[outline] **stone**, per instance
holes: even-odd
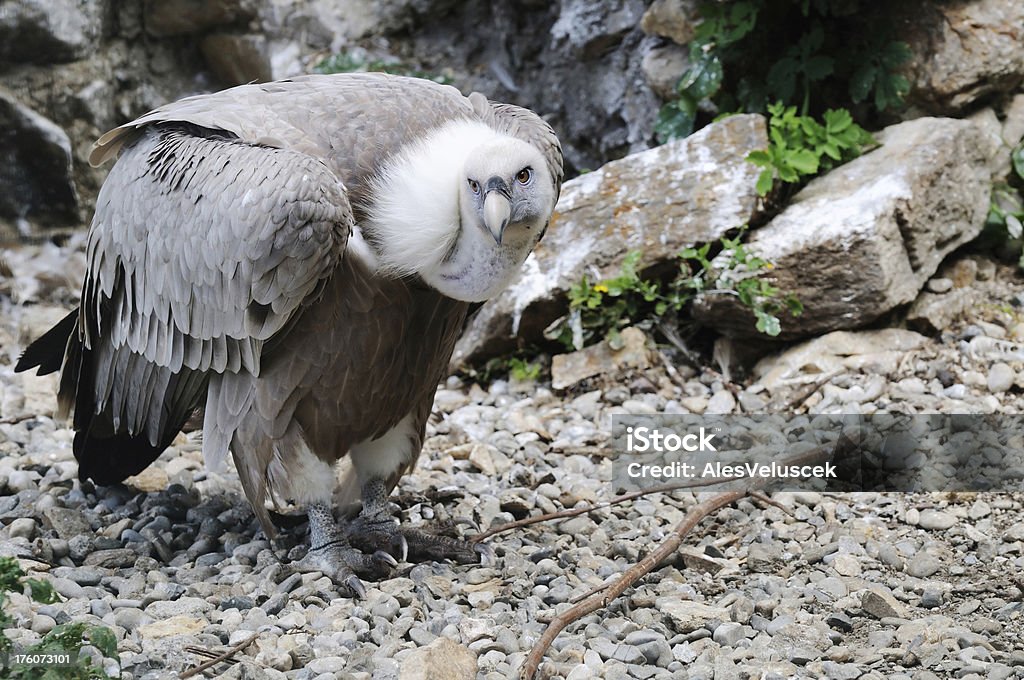
[[[48,524],[57,534],[62,539],[69,540],[75,537],[92,533],[92,526],[81,511],[58,507],[45,508],[42,514]]]
[[[932,555],[925,553],[917,555],[907,563],[905,570],[908,575],[918,578],[928,578],[941,570],[942,563],[939,559]]]
[[[220,33],[205,36],[200,44],[201,51],[208,65],[220,81],[229,86],[239,85],[251,82],[265,82],[273,79],[273,69],[269,55],[267,39],[263,36],[251,34],[243,35]]]
[[[556,43],[564,41],[579,58],[586,60],[594,57],[622,42],[626,34],[637,25],[642,16],[643,3],[633,0],[624,0],[608,5],[596,4],[587,0],[565,0],[561,5],[560,14],[550,30],[551,35]]]
[[[184,615],[179,615],[155,622],[137,626],[134,630],[144,639],[152,639],[182,635],[191,635],[200,631],[209,624],[206,620]]]
[[[767,357],[755,365],[753,372],[755,380],[771,392],[776,392],[808,374],[827,375],[842,371],[864,371],[882,374],[893,371],[905,352],[925,346],[928,342],[927,338],[917,333],[901,329],[885,329],[876,331],[863,331],[855,332],[837,331],[795,346],[780,354]]]
[[[887,617],[907,618],[906,608],[888,590],[880,586],[874,586],[863,592],[861,599],[861,606],[864,611],[873,616],[880,619]]]
[[[1012,97],[1010,104],[1006,107],[1002,131],[1002,137],[1007,146],[1012,148],[1018,145],[1024,138],[1024,94],[1017,94]]]
[[[1016,373],[1008,364],[1001,362],[997,362],[990,367],[986,382],[989,392],[994,393],[1000,393],[1008,391],[1012,388],[1016,379]]]
[[[101,35],[104,9],[104,2],[81,2],[77,0],[15,0],[4,2],[0,12],[0,62],[58,63],[72,61],[86,55]]]
[[[640,27],[646,34],[669,38],[677,44],[682,46],[687,45],[692,41],[695,35],[695,25],[700,22],[698,3],[693,0],[655,0],[641,18]]]
[[[647,339],[643,331],[632,327],[621,330],[620,336],[623,346],[617,350],[611,348],[608,342],[603,341],[575,352],[552,356],[552,388],[557,389],[564,389],[596,375],[615,375],[630,369],[639,370],[651,367],[651,357],[646,345]]]
[[[226,25],[250,19],[255,15],[254,3],[249,0],[146,0],[144,11],[145,29],[152,35],[160,37],[198,33],[214,27]]]
[[[913,12],[912,29],[902,36],[911,46],[912,57],[903,69],[912,85],[908,100],[930,113],[958,112],[982,98],[1001,92],[1012,92],[1024,79],[1024,46],[1018,34],[1006,28],[1024,26],[1024,4],[1002,0],[977,0],[970,2],[941,3],[921,2],[907,3],[907,12]]]
[[[651,89],[664,100],[672,100],[678,97],[677,85],[689,65],[688,51],[677,45],[670,44],[652,48],[645,54],[641,63],[644,75]]]
[[[876,136],[882,146],[811,181],[776,218],[750,235],[746,250],[774,264],[770,283],[804,303],[801,316],[781,315],[782,339],[792,339],[865,325],[896,307],[913,301],[947,255],[979,234],[988,213],[990,176],[987,164],[991,150],[979,126],[969,121],[939,118],[922,118],[891,126]],[[752,314],[732,296],[706,295],[696,301],[693,312],[698,320],[732,337],[758,337]]]
[[[929,292],[941,294],[950,291],[953,287],[953,282],[951,279],[943,277],[937,277],[927,281],[926,288]]]
[[[684,247],[715,240],[738,225],[748,222],[757,210],[758,198],[754,190],[758,169],[744,159],[750,151],[767,146],[765,119],[758,115],[738,115],[714,123],[688,137],[614,161],[564,184],[547,234],[526,262],[522,279],[481,308],[458,343],[452,362],[453,366],[474,362],[512,348],[518,340],[539,341],[544,330],[564,312],[566,292],[586,274],[593,280],[618,275],[623,258],[634,249],[643,252],[641,273],[655,266],[673,266],[678,252]]]
[[[713,394],[708,401],[704,413],[708,415],[719,415],[732,413],[735,409],[736,401],[731,392],[727,389],[723,389]]]
[[[57,124],[20,102],[6,88],[0,87],[0,144],[5,150],[5,160],[0,166],[0,221],[10,222],[15,232],[30,233],[29,222],[46,226],[66,226],[77,220],[78,198],[72,175],[72,146],[68,135]]]
[[[915,300],[907,312],[906,320],[909,327],[920,332],[937,334],[951,326],[955,320],[963,316],[975,303],[976,297],[971,289],[957,289],[944,294],[939,294],[928,292],[922,292]]]
[[[470,649],[444,637],[439,637],[431,643],[413,651],[403,658],[400,669],[399,680],[474,680],[477,676],[477,657]]]
[[[947,512],[931,509],[921,510],[918,525],[922,528],[930,530],[943,531],[952,528],[957,522],[956,517]]]
[[[701,603],[669,597],[656,599],[656,607],[671,623],[673,630],[677,633],[689,633],[703,628],[711,620],[716,620],[724,622],[730,620],[729,612],[726,608],[712,606]]]

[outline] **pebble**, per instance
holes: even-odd
[[[1016,379],[1016,373],[1008,364],[1001,362],[996,362],[990,367],[987,378],[987,386],[990,393],[1001,393],[1010,390],[1013,386]]]
[[[956,517],[946,512],[932,509],[926,509],[920,512],[920,519],[918,524],[921,528],[936,531],[943,531],[951,528],[956,525],[957,521]]]

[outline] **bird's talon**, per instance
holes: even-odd
[[[478,543],[473,546],[473,548],[479,555],[481,565],[489,567],[496,565],[497,562],[496,553],[490,545],[482,543]]]
[[[344,580],[344,586],[348,588],[352,592],[353,596],[359,599],[365,599],[366,595],[366,588],[360,579],[356,575],[351,575]]]
[[[385,563],[392,568],[397,567],[399,563],[392,555],[382,550],[379,550],[373,553],[374,558]]]
[[[404,535],[399,533],[394,536],[392,540],[392,546],[400,556],[400,562],[406,562],[408,557],[408,543]]]

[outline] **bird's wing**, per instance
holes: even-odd
[[[95,401],[97,412],[110,402],[115,403],[113,417],[126,421],[130,433],[144,431],[147,413],[131,404],[147,402],[152,395],[135,393],[153,387],[148,378],[156,366],[174,373],[186,369],[205,373],[246,372],[258,375],[265,344],[279,338],[304,307],[315,301],[343,254],[354,221],[344,185],[321,160],[294,151],[257,146],[188,126],[170,124],[150,128],[127,146],[100,191],[88,246],[88,271],[84,287],[79,330],[85,347],[96,349]],[[160,433],[149,431],[151,441],[161,440]]]
[[[561,146],[555,132],[547,122],[533,111],[515,105],[489,101],[482,93],[474,92],[468,98],[477,116],[498,131],[528,142],[541,151],[546,161],[548,169],[556,185],[556,200],[563,178],[563,158]]]

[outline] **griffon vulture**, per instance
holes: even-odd
[[[385,575],[411,547],[429,557],[474,561],[481,556],[469,544],[399,526],[388,510],[388,495],[418,458],[433,398],[471,304],[493,297],[511,281],[542,235],[553,212],[562,177],[561,147],[551,128],[533,112],[428,81],[380,74],[305,76],[191,97],[157,109],[100,137],[89,156],[93,165],[118,157],[99,194],[89,239],[81,306],[26,349],[15,370],[61,371],[57,414],[73,414],[74,448],[80,478],[111,485],[141,471],[167,447],[196,408],[204,406],[203,453],[208,467],[222,467],[230,450],[244,490],[266,534],[275,534],[265,503],[287,498],[307,506],[311,547],[304,561],[360,595],[364,589],[354,572]],[[337,483],[336,462],[349,454],[363,508],[352,522],[336,525],[331,500]]]

